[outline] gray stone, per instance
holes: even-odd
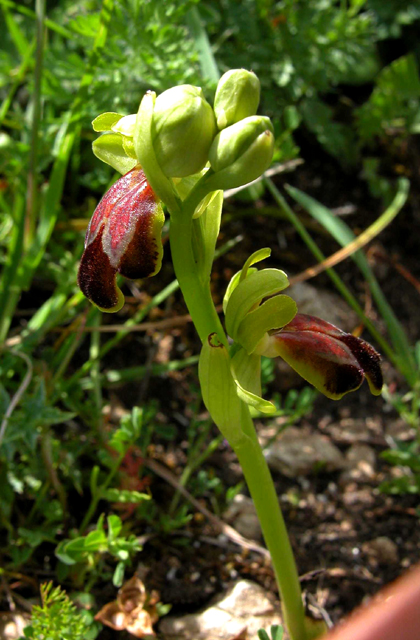
[[[344,331],[351,332],[359,323],[358,317],[355,313],[340,296],[334,293],[315,287],[307,282],[302,282],[291,286],[287,292],[297,303],[299,312],[319,317],[339,327]]]
[[[344,465],[344,458],[339,449],[324,436],[317,434],[309,434],[296,428],[288,428],[281,437],[270,446],[266,453],[267,462],[271,469],[289,477],[305,475],[321,470],[325,473],[343,469]]]
[[[239,580],[230,587],[226,593],[214,599],[208,607],[195,614],[190,614],[182,616],[169,616],[162,619],[159,625],[159,633],[164,640],[231,640],[243,634],[249,640],[258,640],[257,632],[261,628],[267,629],[272,625],[281,624],[281,619],[273,604],[262,587],[248,580]]]
[[[340,476],[340,483],[344,484],[350,481],[362,482],[374,479],[376,474],[376,455],[374,450],[369,446],[365,444],[356,443],[349,448],[345,455],[346,461],[346,468]]]
[[[3,640],[16,640],[23,636],[24,628],[30,624],[30,615],[24,612],[0,612],[0,638]]]
[[[385,565],[396,565],[399,561],[398,547],[395,542],[385,536],[381,536],[363,544],[362,549],[364,553],[368,556],[370,560],[374,565],[378,564]]]
[[[261,540],[262,536],[261,529],[255,507],[252,499],[251,498],[241,494],[237,494],[224,514],[224,520],[231,524],[243,537],[253,540]]]

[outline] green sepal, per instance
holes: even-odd
[[[289,283],[288,279],[285,273],[277,269],[264,269],[250,274],[247,278],[238,284],[230,296],[225,312],[227,333],[235,340],[239,325],[248,313],[266,297],[271,296],[278,293],[287,287]]]
[[[171,213],[179,211],[179,206],[176,194],[171,182],[162,171],[154,153],[152,137],[152,125],[154,106],[156,98],[156,94],[149,90],[144,96],[140,104],[136,119],[134,135],[134,145],[137,158],[142,167],[148,181],[153,190],[157,195],[166,205]]]
[[[238,397],[244,402],[258,411],[262,413],[271,414],[276,411],[275,405],[261,397],[261,356],[253,354],[249,356],[243,348],[239,348],[231,359],[231,370],[236,384]]]
[[[121,118],[121,119],[112,126],[112,131],[119,133],[127,137],[133,138],[134,134],[136,119],[136,114],[131,114]]]
[[[267,300],[253,311],[247,314],[240,324],[235,338],[244,348],[248,354],[252,353],[258,344],[267,332],[275,329],[279,329],[287,324],[293,319],[297,312],[297,306],[294,300],[290,297],[286,295],[279,295]]]
[[[193,219],[193,234],[192,238],[194,254],[196,259],[199,276],[203,284],[207,284],[210,278],[214,257],[216,242],[219,234],[223,202],[223,192],[219,191],[212,194],[208,194],[212,197],[204,210],[198,218]]]
[[[137,158],[128,157],[124,148],[123,139],[122,135],[115,133],[105,133],[93,142],[92,146],[93,152],[97,158],[109,165],[123,175],[135,167],[138,163]]]
[[[245,437],[241,427],[241,402],[237,393],[237,387],[231,372],[231,363],[229,354],[227,349],[219,340],[216,333],[209,335],[202,348],[199,361],[199,379],[204,403],[215,423],[233,447]]]
[[[95,132],[100,132],[111,131],[112,127],[120,120],[125,116],[122,115],[115,112],[106,112],[99,115],[92,121],[92,126]]]

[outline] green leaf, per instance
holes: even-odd
[[[299,107],[304,121],[309,130],[315,134],[319,142],[328,152],[339,160],[342,164],[349,165],[354,165],[358,159],[358,149],[353,131],[350,127],[339,122],[334,122],[332,109],[321,100],[315,97],[304,99]]]
[[[152,498],[147,494],[141,493],[137,491],[113,488],[109,488],[102,495],[103,498],[111,502],[135,504],[142,502],[145,500],[149,500]]]
[[[241,428],[241,403],[237,393],[236,386],[231,371],[231,363],[227,349],[218,339],[216,334],[211,334],[204,343],[201,351],[199,363],[199,377],[204,403],[215,423],[226,438],[233,444],[242,440],[243,436]]]
[[[244,402],[262,413],[270,414],[275,412],[276,408],[271,402],[264,400],[261,396],[261,357],[257,355],[248,355],[244,349],[241,348],[236,351],[231,360],[231,370],[236,384],[238,397]]]
[[[125,570],[125,563],[122,561],[117,564],[117,565],[114,572],[112,580],[114,586],[116,587],[120,587],[123,583],[124,576]]]
[[[283,640],[284,630],[282,625],[272,625],[270,629],[271,635],[271,639],[274,640]]]
[[[112,540],[118,537],[122,529],[122,522],[120,518],[116,515],[112,515],[107,518],[108,526],[108,540]]]
[[[263,298],[276,294],[286,288],[289,284],[288,278],[284,272],[276,269],[265,269],[250,274],[246,279],[239,283],[230,296],[226,309],[226,327],[229,335],[235,340],[239,325],[254,306],[260,303]]]
[[[56,547],[55,552],[55,556],[63,563],[70,566],[76,564],[76,560],[73,556],[73,555],[67,553],[65,549],[67,543],[69,542],[64,540],[65,541],[60,542],[58,546]]]
[[[111,131],[113,127],[125,116],[114,112],[106,112],[96,117],[92,122],[92,126],[95,132],[102,132]]]
[[[112,167],[117,171],[123,175],[135,167],[138,163],[136,159],[127,156],[124,148],[122,135],[114,133],[105,133],[93,142],[92,148],[93,152],[99,159]]]
[[[85,555],[85,554],[97,552],[107,547],[107,539],[105,533],[99,529],[91,532],[85,537],[79,537],[72,540],[67,543],[64,548],[64,553],[72,557],[82,559]]]
[[[297,306],[294,300],[286,295],[278,295],[267,300],[255,310],[248,313],[238,327],[236,338],[237,342],[241,344],[250,355],[253,352],[260,341],[268,331],[279,329],[290,322],[297,313]]]

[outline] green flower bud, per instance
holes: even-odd
[[[208,160],[208,153],[216,131],[215,119],[212,108],[205,99],[201,88],[189,85],[183,85],[169,89],[156,98],[153,116],[152,131],[153,146],[157,160],[164,174],[169,178],[184,177],[198,172],[203,169]]]
[[[225,189],[238,187],[259,177],[271,165],[274,147],[273,127],[269,118],[261,116],[253,116],[244,119],[224,129],[216,136],[210,149],[209,156],[211,167],[215,173],[210,180],[215,189]]]
[[[258,77],[252,72],[243,69],[229,70],[223,75],[218,84],[214,104],[214,110],[216,117],[218,129],[222,129],[256,113],[258,107],[260,96],[260,83]]]

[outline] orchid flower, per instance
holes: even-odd
[[[124,297],[116,282],[116,274],[119,273],[129,279],[143,278],[153,276],[160,270],[162,257],[161,231],[164,221],[164,216],[162,208],[146,179],[143,171],[137,166],[120,178],[106,193],[95,210],[87,230],[84,250],[79,267],[78,280],[82,292],[97,306],[103,311],[114,312],[120,310],[124,302]]]

